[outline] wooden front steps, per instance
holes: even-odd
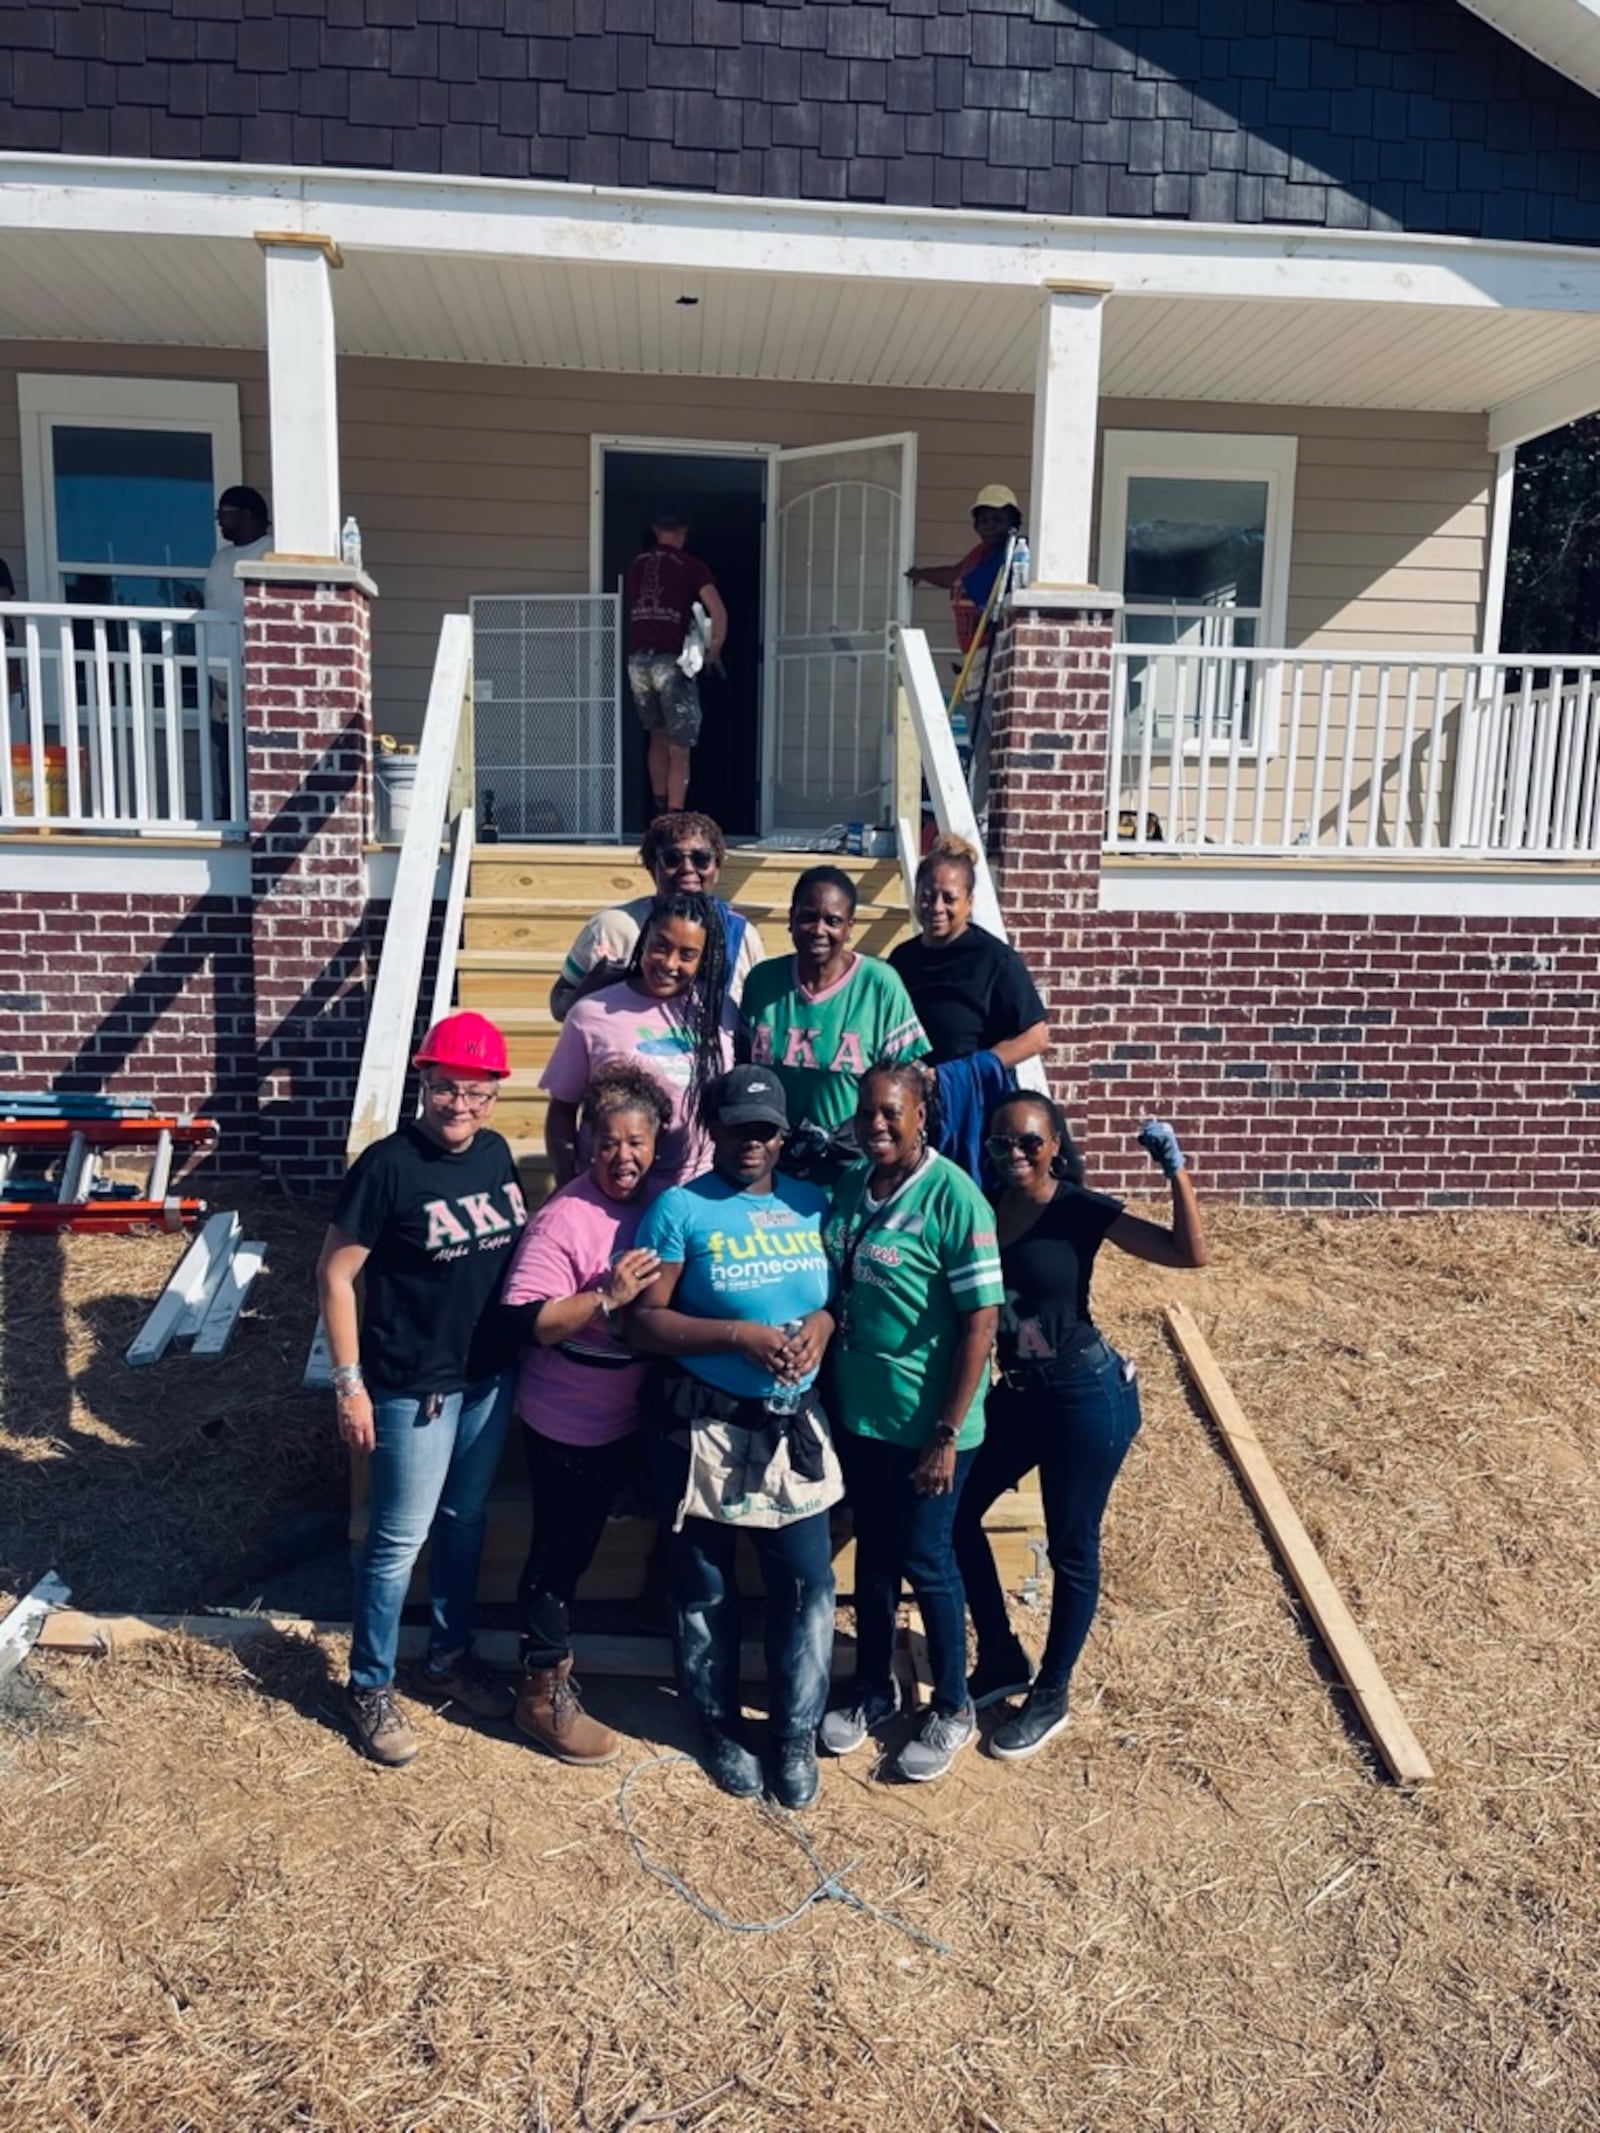
[[[480,846],[475,853],[457,963],[457,1002],[491,1017],[506,1032],[512,1069],[493,1121],[512,1144],[531,1197],[542,1200],[550,1186],[544,1151],[545,1098],[536,1086],[559,1032],[548,1008],[549,994],[571,942],[596,911],[647,894],[651,884],[631,850],[617,847],[516,844]],[[860,894],[854,943],[864,953],[882,955],[908,934],[909,924],[897,861],[737,849],[729,851],[717,891],[759,929],[768,954],[788,953],[787,914],[794,885],[806,868],[819,863],[838,864],[856,881]]]

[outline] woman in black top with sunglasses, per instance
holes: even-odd
[[[1103,1241],[1154,1264],[1183,1268],[1204,1266],[1209,1254],[1193,1182],[1171,1126],[1149,1119],[1137,1137],[1171,1183],[1173,1221],[1166,1227],[1125,1212],[1120,1200],[1084,1188],[1081,1165],[1060,1109],[1040,1095],[1021,1093],[1005,1098],[990,1115],[986,1148],[997,1177],[996,1224],[1005,1294],[997,1345],[1001,1377],[987,1398],[985,1437],[974,1459],[957,1511],[954,1546],[979,1646],[969,1690],[978,1709],[1026,1691],[1028,1700],[993,1735],[989,1750],[1004,1761],[1031,1756],[1066,1725],[1069,1680],[1092,1623],[1099,1596],[1099,1535],[1110,1490],[1141,1419],[1133,1368],[1100,1336],[1089,1311],[1094,1260]],[[1047,1642],[1037,1677],[1010,1623],[983,1518],[992,1504],[1037,1464],[1054,1582]]]

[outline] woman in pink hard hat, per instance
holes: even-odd
[[[395,1665],[401,1612],[417,1556],[431,1538],[428,1657],[407,1678],[412,1694],[493,1720],[509,1718],[515,1693],[473,1659],[471,1637],[487,1501],[511,1410],[515,1334],[499,1298],[527,1212],[509,1145],[486,1124],[508,1066],[504,1038],[483,1016],[461,1011],[434,1026],[415,1057],[421,1088],[419,1115],[361,1153],[344,1183],[318,1264],[320,1301],[332,1359],[340,1438],[369,1459],[369,1522],[356,1567],[347,1717],[358,1745],[373,1760],[393,1767],[411,1761],[420,1743],[395,1698]],[[355,1283],[365,1278],[364,1304],[358,1313]]]

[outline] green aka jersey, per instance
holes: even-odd
[[[938,1422],[966,1313],[1005,1301],[992,1207],[965,1173],[941,1155],[931,1153],[920,1170],[887,1202],[875,1206],[868,1194],[869,1167],[851,1168],[837,1185],[823,1240],[838,1277],[840,1329],[831,1349],[837,1392],[837,1420],[857,1434],[909,1446],[922,1447]],[[986,1373],[963,1418],[957,1447],[964,1450],[982,1441]]]
[[[773,1068],[785,1090],[791,1125],[809,1120],[828,1133],[848,1123],[857,1111],[857,1079],[871,1067],[925,1056],[930,1046],[902,980],[886,962],[860,954],[844,977],[819,993],[801,990],[792,956],[774,957],[758,965],[747,977],[741,1005],[751,1033],[753,1061]]]

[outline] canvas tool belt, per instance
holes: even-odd
[[[688,1516],[754,1529],[775,1529],[830,1509],[844,1497],[843,1476],[824,1413],[809,1392],[795,1412],[772,1412],[760,1401],[736,1398],[668,1365],[659,1384],[663,1417],[672,1433],[687,1432],[690,1460],[684,1491],[673,1522],[679,1532]]]

